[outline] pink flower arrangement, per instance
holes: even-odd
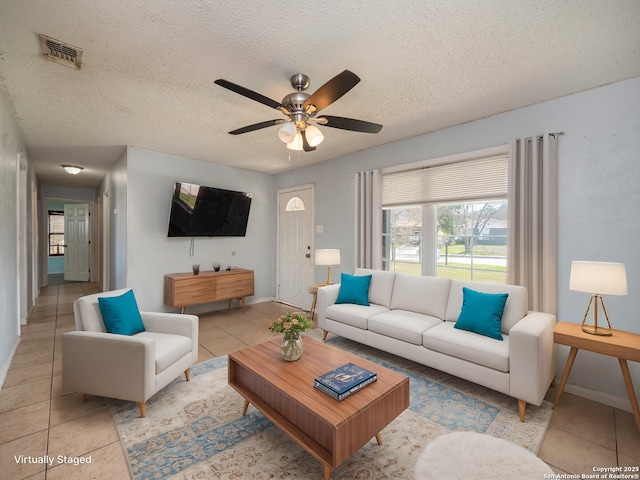
[[[290,312],[284,315],[283,315],[277,320],[270,323],[268,329],[273,333],[283,333],[285,338],[290,339],[294,339],[302,332],[312,328],[312,323],[310,319],[305,316],[302,312]]]

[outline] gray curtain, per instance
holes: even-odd
[[[354,250],[355,268],[367,268],[380,269],[382,264],[381,251],[381,219],[382,215],[381,198],[381,174],[379,170],[356,172],[355,181],[355,243]]]
[[[509,212],[508,265],[507,283],[526,286],[529,294],[529,309],[557,314],[557,134],[546,134],[533,137],[517,139],[511,142],[509,148],[509,169],[508,196]]]

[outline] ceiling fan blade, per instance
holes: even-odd
[[[228,132],[229,134],[236,135],[250,132],[272,126],[280,124],[288,121],[284,119],[273,119],[275,120],[270,120],[247,126]]]
[[[323,85],[312,94],[304,103],[304,107],[307,112],[311,114],[319,111],[325,108],[340,98],[355,86],[361,80],[358,76],[349,70],[345,70],[337,75]],[[310,111],[307,110],[312,104],[315,108]]]
[[[306,152],[315,151],[316,149],[316,147],[314,147],[310,146],[307,140],[306,135],[306,131],[302,131],[301,134],[302,134],[303,144],[303,150]]]
[[[382,125],[370,122],[354,119],[342,117],[324,115],[315,119],[317,123],[329,127],[353,131],[368,133],[377,133],[382,129]],[[326,122],[322,121],[326,119]]]
[[[223,79],[216,79],[214,83],[253,100],[263,104],[272,108],[279,109],[282,107],[281,103],[271,99],[263,95],[236,84]]]

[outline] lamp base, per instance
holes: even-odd
[[[604,328],[595,326],[587,325],[582,325],[582,331],[593,335],[604,336],[612,336],[612,330],[608,328]]]
[[[612,336],[612,330],[603,300],[601,295],[595,295],[594,293],[591,297],[583,318],[582,325],[582,331],[589,334],[601,336]],[[598,327],[598,304],[600,304],[604,313],[608,327]],[[593,325],[586,325],[586,320],[592,303],[594,307],[593,320]]]
[[[327,278],[326,285],[332,285],[332,280],[331,265],[329,265],[328,268],[328,274]]]

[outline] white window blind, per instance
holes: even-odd
[[[506,197],[508,182],[508,165],[506,156],[495,157],[442,165],[383,175],[382,196],[383,207],[416,204],[441,203],[451,201]]]

